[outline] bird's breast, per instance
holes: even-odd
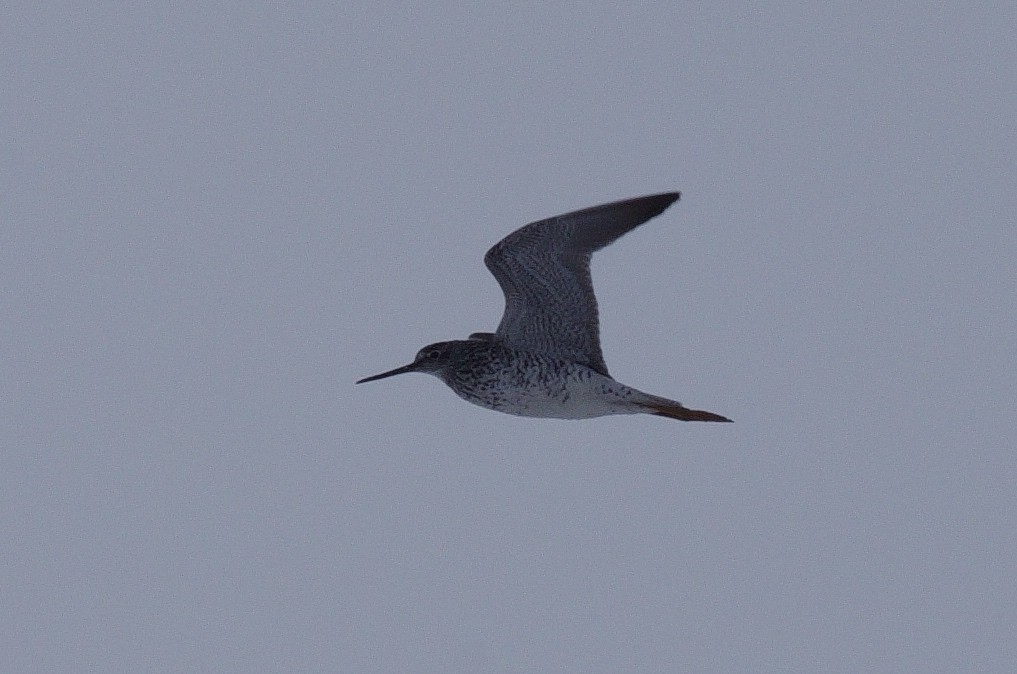
[[[578,419],[637,411],[626,400],[636,392],[582,364],[568,362],[541,354],[503,349],[499,349],[489,357],[461,364],[446,374],[443,379],[458,395],[468,401],[489,409],[521,416]]]

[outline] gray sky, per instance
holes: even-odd
[[[0,529],[0,670],[24,672],[143,671],[497,671],[1012,671],[1017,664],[1015,354],[1017,15],[1009,3],[856,3],[842,9],[794,3],[551,6],[541,3],[483,7],[433,3],[210,6],[20,3],[4,12],[0,271],[3,276]],[[575,422],[516,418],[469,406],[431,377],[407,376],[354,388],[354,379],[407,363],[421,345],[496,327],[503,298],[481,261],[488,246],[527,221],[610,200],[680,188],[683,201],[593,259],[606,361],[622,382],[734,418],[734,425],[686,424],[641,415]]]

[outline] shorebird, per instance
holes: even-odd
[[[505,294],[505,310],[496,333],[480,332],[471,334],[468,339],[440,342],[422,347],[411,364],[356,381],[361,384],[412,371],[436,375],[461,398],[488,409],[521,416],[570,419],[582,419],[608,415],[647,413],[678,420],[728,422],[732,420],[711,412],[687,408],[679,402],[648,394],[620,383],[610,376],[601,352],[597,305],[590,274],[591,255],[665,210],[681,196],[677,191],[610,203],[564,214],[528,224],[504,238],[485,254],[485,263]]]

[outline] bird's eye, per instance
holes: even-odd
[[[441,351],[438,349],[430,349],[425,355],[426,358],[431,359],[435,359],[441,356]]]

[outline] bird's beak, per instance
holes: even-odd
[[[380,374],[361,379],[355,383],[358,384],[373,381],[405,373],[416,371],[416,363],[412,363]]]

